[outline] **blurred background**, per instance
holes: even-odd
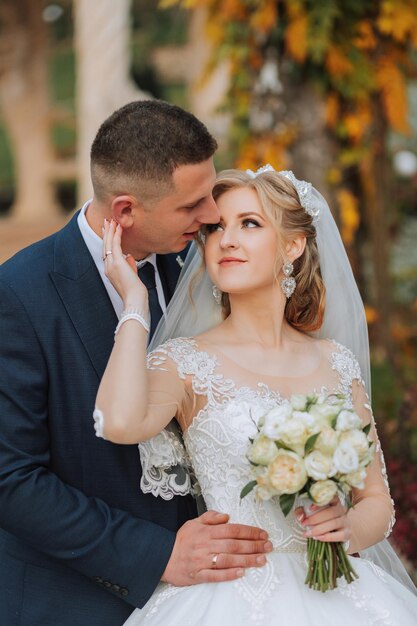
[[[417,571],[417,5],[413,0],[157,0],[0,0],[0,263],[25,245],[60,228],[90,195],[89,148],[100,123],[119,106],[133,99],[160,98],[185,107],[202,119],[219,141],[216,167],[256,168],[268,162],[278,169],[292,169],[298,178],[309,180],[327,197],[340,228],[367,311],[371,344],[374,411],[387,462],[392,494],[396,502],[397,520],[392,539],[412,574]]]

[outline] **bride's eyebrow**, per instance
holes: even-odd
[[[265,218],[260,214],[254,211],[250,211],[252,212],[247,212],[241,213],[237,216],[240,218],[250,216],[256,216],[260,218],[265,221]]]

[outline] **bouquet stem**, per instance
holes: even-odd
[[[354,581],[358,576],[352,566],[341,542],[322,542],[316,539],[310,538],[307,541],[307,547],[308,569],[305,583],[311,588],[323,592],[337,587],[337,578],[343,576],[348,584]]]

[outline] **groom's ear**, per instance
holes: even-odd
[[[132,227],[139,214],[143,209],[134,196],[126,194],[124,195],[115,196],[112,201],[111,208],[112,217],[125,229]]]
[[[294,261],[301,256],[304,252],[306,245],[306,236],[301,236],[296,237],[287,243],[286,248],[286,253],[289,260]]]

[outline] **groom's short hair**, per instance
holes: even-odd
[[[173,187],[172,175],[177,166],[200,163],[212,157],[217,148],[217,142],[202,122],[191,113],[178,106],[159,100],[143,100],[129,103],[117,110],[101,124],[91,148],[91,175],[95,196],[102,201],[111,195],[125,193],[134,193],[142,202],[146,203],[168,194]]]

